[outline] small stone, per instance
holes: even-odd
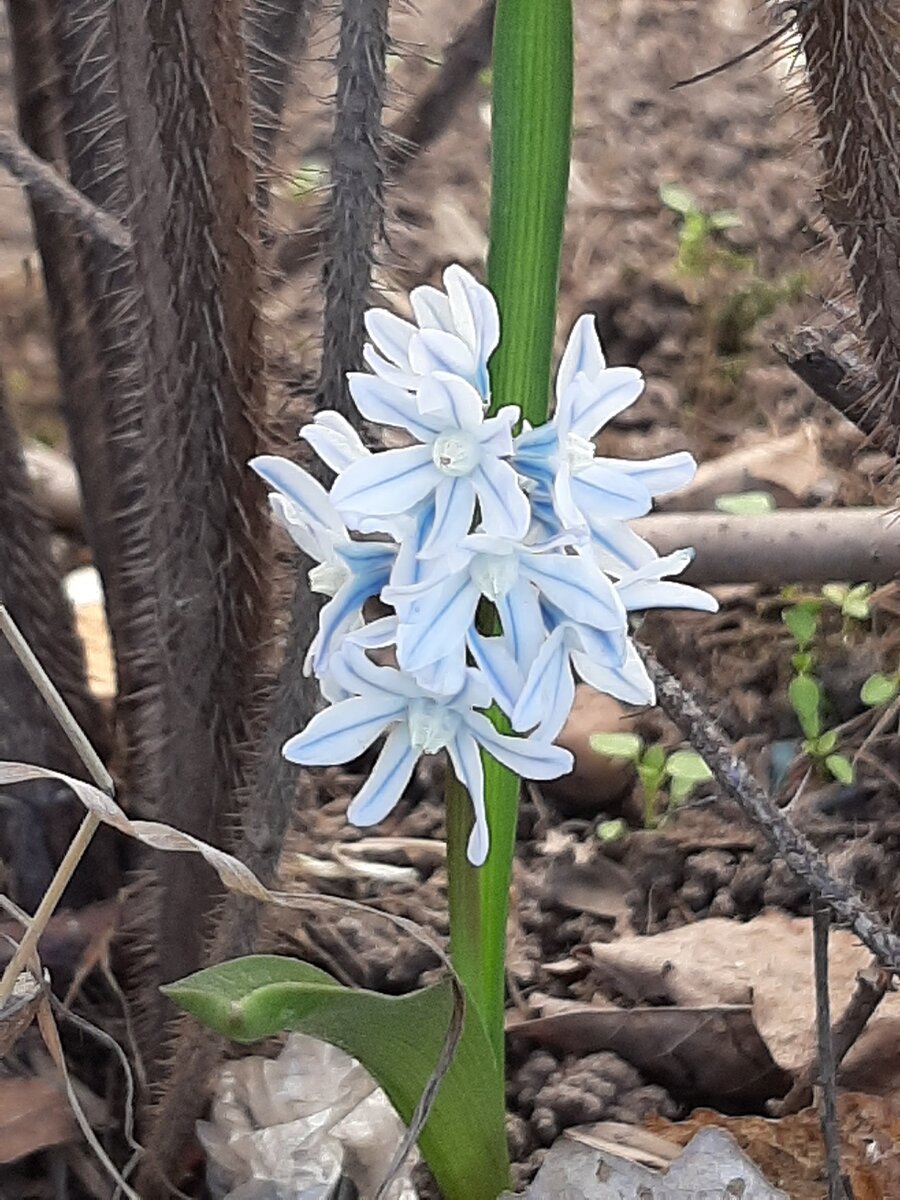
[[[708,915],[711,917],[724,917],[728,918],[732,917],[736,914],[737,908],[733,895],[727,888],[722,888],[716,893],[710,905]]]

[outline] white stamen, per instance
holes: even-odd
[[[316,593],[333,597],[349,577],[350,571],[341,560],[336,558],[330,561],[319,564],[311,569],[308,576],[311,590]]]
[[[459,713],[429,700],[418,700],[411,703],[408,712],[408,722],[411,745],[421,753],[434,754],[441,750],[451,741],[457,730],[460,720]]]
[[[570,471],[576,473],[590,465],[595,457],[595,446],[591,441],[575,433],[569,433],[566,440],[566,454]]]
[[[471,578],[475,585],[486,598],[492,602],[507,594],[518,580],[519,570],[518,556],[514,554],[502,555],[478,554],[472,561],[470,568]]]
[[[432,446],[432,457],[434,463],[440,471],[449,476],[458,477],[470,474],[480,462],[481,450],[479,443],[473,436],[460,429],[437,435]]]

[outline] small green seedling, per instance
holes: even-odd
[[[765,515],[775,510],[777,506],[774,498],[771,493],[764,491],[748,491],[743,493],[733,494],[724,494],[717,497],[714,503],[717,510],[724,513],[737,516],[758,516]]]
[[[867,621],[871,619],[871,611],[870,598],[874,590],[874,584],[865,582],[854,586],[832,583],[824,585],[821,590],[823,598],[838,609],[845,621]]]
[[[838,735],[836,730],[822,730],[823,691],[820,682],[810,674],[801,671],[791,679],[788,690],[788,697],[804,734],[803,751],[823,774],[829,775],[842,784],[849,785],[854,780],[854,768],[852,762],[844,755],[837,752]]]
[[[662,203],[681,218],[677,258],[678,271],[688,276],[703,277],[718,263],[742,271],[753,264],[746,256],[739,255],[716,244],[716,235],[742,224],[739,213],[729,210],[723,210],[706,213],[700,208],[692,195],[684,188],[674,183],[660,186],[659,195]]]
[[[860,693],[860,698],[863,704],[872,708],[884,705],[894,700],[900,693],[900,669],[892,674],[876,673],[868,677],[863,684]]]
[[[675,807],[687,801],[696,787],[713,776],[699,754],[692,750],[679,750],[667,755],[663,746],[656,744],[647,746],[639,735],[627,733],[597,733],[590,738],[591,749],[608,757],[624,759],[634,764],[643,795],[645,828],[652,829],[659,825],[660,794],[667,784],[670,807]],[[602,840],[615,840],[621,835],[606,828],[617,824],[606,821],[597,831]]]

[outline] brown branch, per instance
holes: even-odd
[[[444,51],[441,66],[434,80],[422,95],[386,134],[388,180],[397,182],[418,156],[446,129],[478,74],[490,61],[495,0],[485,0],[476,16],[464,25]],[[322,252],[330,204],[326,201],[309,212],[306,227],[285,235],[276,248],[275,263],[279,272],[286,276],[297,271]]]
[[[848,926],[884,967],[900,975],[900,939],[877,915],[868,909],[857,892],[831,874],[824,858],[794,826],[756,781],[743,761],[737,758],[722,732],[697,701],[669,671],[661,665],[650,649],[642,645],[638,648],[656,688],[658,705],[704,759],[724,792],[735,801],[773,845],[791,871],[830,908],[837,921]]]
[[[821,1091],[820,1120],[825,1151],[828,1186],[828,1200],[851,1200],[846,1181],[841,1172],[840,1153],[840,1135],[837,1111],[836,1086],[836,1062],[831,1030],[828,959],[828,949],[831,915],[828,908],[815,896],[813,907],[813,938],[818,1076]]]
[[[774,347],[786,364],[815,395],[853,424],[876,447],[894,457],[896,452],[896,440],[884,426],[877,412],[868,401],[876,394],[878,386],[873,370],[865,355],[843,348],[837,335],[833,332],[817,329],[805,328],[797,331],[789,340]]]
[[[757,516],[739,516],[714,512],[656,513],[634,522],[634,528],[663,555],[685,546],[693,546],[697,554],[683,576],[684,581],[702,584],[757,583],[781,586],[787,582],[813,584],[835,580],[889,582],[900,573],[900,518],[895,511],[871,508],[784,510]]]
[[[119,221],[94,203],[64,179],[46,162],[33,153],[17,135],[7,130],[0,130],[0,162],[26,189],[32,199],[71,219],[83,233],[119,249],[126,250],[131,248],[131,235]]]
[[[891,983],[891,973],[880,968],[877,960],[873,960],[869,967],[858,974],[853,993],[844,1010],[834,1023],[831,1034],[836,1066],[840,1066],[849,1051],[862,1034],[869,1020],[888,991]],[[813,1087],[818,1076],[818,1062],[816,1055],[799,1071],[791,1088],[782,1100],[769,1102],[768,1111],[774,1117],[781,1117],[801,1111],[812,1103]]]

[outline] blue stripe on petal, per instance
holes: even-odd
[[[347,375],[349,390],[356,406],[362,416],[373,423],[405,429],[421,442],[429,442],[441,428],[420,414],[413,394],[375,375],[354,372]]]
[[[653,497],[665,495],[680,489],[693,479],[697,470],[697,464],[692,455],[685,451],[650,460],[636,461],[608,459],[598,456],[595,462],[639,481]]]
[[[565,642],[565,629],[560,626],[553,630],[544,643],[527,676],[525,684],[512,716],[513,727],[517,730],[524,730],[534,728],[541,722],[545,679],[558,677],[562,668],[559,660],[568,661],[568,649]]]
[[[467,572],[459,572],[421,594],[411,597],[402,607],[402,621],[398,634],[398,662],[403,670],[416,671],[438,660],[458,648],[461,653],[466,634],[473,621],[479,597],[478,591]]]
[[[629,520],[647,514],[652,506],[652,496],[639,478],[625,473],[595,460],[590,465],[571,473],[572,498],[579,511],[586,516],[592,512],[605,519],[620,519]]]
[[[523,558],[521,570],[539,589],[545,597],[563,613],[567,619],[601,629],[624,628],[626,623],[625,608],[608,577],[587,558],[579,554],[550,553],[542,555],[530,555]]]
[[[509,464],[486,455],[479,466],[472,472],[471,479],[478,496],[483,530],[490,535],[518,540],[524,538],[530,524],[530,508],[527,497],[521,488],[516,473]]]
[[[573,653],[572,658],[573,665],[582,680],[597,691],[626,703],[638,706],[653,705],[656,699],[654,686],[633,645],[629,643],[625,661],[621,666],[611,667],[597,663],[587,655],[580,652]]]
[[[298,510],[301,517],[324,527],[337,537],[346,537],[346,528],[338,515],[328,494],[321,484],[298,465],[283,457],[263,454],[250,460],[249,465],[262,479],[290,501]]]
[[[383,820],[398,803],[411,777],[420,753],[411,747],[408,727],[404,724],[394,729],[388,737],[369,778],[351,802],[347,814],[349,822],[360,827],[367,827]]]
[[[304,730],[287,741],[281,752],[288,761],[309,766],[340,765],[354,760],[369,747],[391,722],[400,719],[405,710],[405,704],[393,696],[377,697],[365,696],[343,700],[313,717]]]
[[[521,579],[503,596],[498,598],[497,606],[502,628],[512,655],[524,675],[538,654],[546,633],[537,594],[527,579]]]
[[[589,379],[585,376],[578,378],[572,386],[569,410],[569,431],[587,439],[593,438],[601,428],[636,401],[645,387],[641,372],[632,367],[607,368],[595,379]]]
[[[511,716],[523,688],[525,677],[512,654],[505,637],[484,637],[473,629],[468,636],[468,645],[476,664],[488,685],[493,699],[507,716]]]
[[[594,314],[584,314],[576,320],[569,336],[558,370],[556,382],[557,403],[565,403],[565,393],[577,374],[583,374],[592,380],[605,369],[605,360],[597,332]]]
[[[431,492],[442,477],[433,464],[430,446],[414,446],[390,450],[350,464],[337,478],[331,492],[332,501],[339,511],[358,512],[376,517],[381,515],[390,516],[408,512]]]
[[[432,559],[437,558],[457,548],[462,539],[469,531],[474,513],[476,495],[470,476],[450,477],[438,473],[440,481],[437,485],[434,496],[434,517],[432,526],[419,552],[421,558]]]

